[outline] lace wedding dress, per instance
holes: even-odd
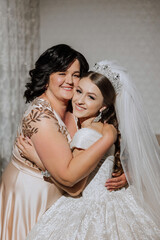
[[[107,178],[109,178],[112,171],[114,158],[113,153],[114,149],[112,148],[109,152],[101,161],[95,170],[90,176],[87,186],[83,192],[82,196],[78,198],[74,198],[66,196],[63,196],[45,213],[34,227],[28,236],[27,240],[80,240],[122,240],[129,240],[134,239],[141,240],[152,239],[156,240],[160,239],[160,231],[156,225],[138,205],[132,195],[130,187],[126,189],[124,188],[118,191],[109,192],[104,185]],[[84,128],[76,133],[71,143],[71,148],[79,148],[86,149],[101,137],[101,134],[92,129]]]

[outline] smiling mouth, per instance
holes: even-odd
[[[73,89],[73,87],[62,87],[64,90],[68,91],[72,91]]]
[[[76,110],[81,111],[86,110],[86,108],[82,107],[77,104],[75,104],[75,106]]]

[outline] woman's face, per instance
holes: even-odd
[[[50,76],[48,87],[46,91],[50,94],[51,94],[58,99],[63,101],[66,100],[70,100],[73,96],[74,91],[74,87],[77,87],[80,77],[80,64],[78,60],[76,59],[65,72],[60,72],[52,73]]]
[[[79,82],[79,83],[75,91],[73,98],[72,97],[73,114],[80,119],[82,118],[85,119],[97,116],[98,113],[101,108],[102,108],[103,104],[103,97],[100,90],[99,89],[87,76],[86,78],[82,78]]]

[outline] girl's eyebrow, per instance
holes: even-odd
[[[90,94],[97,96],[95,93],[89,92],[87,93]]]
[[[97,96],[95,93],[91,92],[87,92],[87,94],[91,94]],[[81,89],[79,90],[84,90],[79,86],[76,87]]]

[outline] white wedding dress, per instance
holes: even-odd
[[[114,147],[113,147],[101,161],[94,172],[90,176],[87,186],[83,192],[81,197],[77,198],[73,198],[68,196],[63,196],[47,211],[33,228],[27,238],[29,240],[98,240],[136,240],[156,240],[160,239],[160,231],[158,227],[136,202],[132,194],[130,187],[121,189],[122,190],[110,192],[106,189],[105,184],[106,180],[111,176],[114,158],[113,155]],[[76,133],[71,143],[71,148],[77,147],[78,148],[86,149],[101,137],[101,134],[89,128],[83,128]]]

